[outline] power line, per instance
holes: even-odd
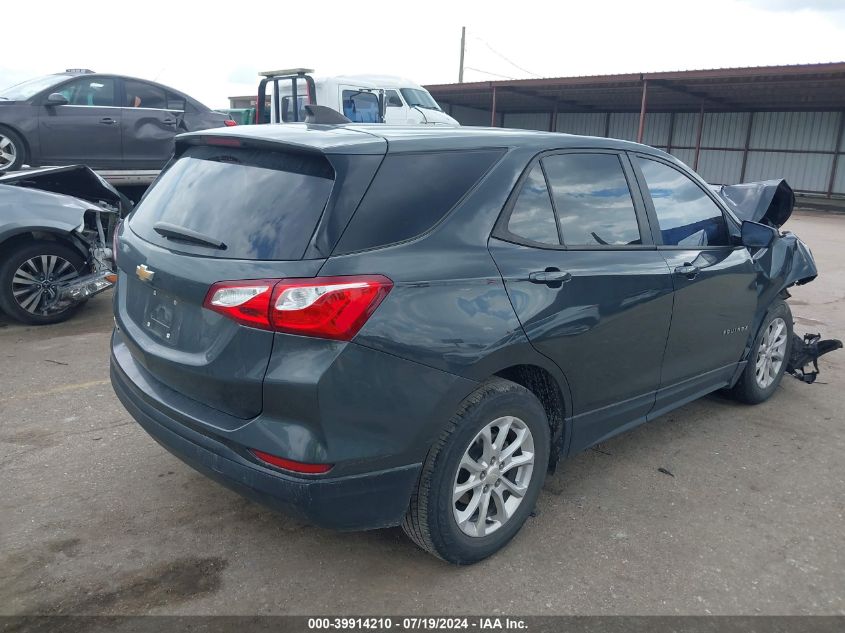
[[[509,76],[491,72],[468,66],[464,66],[466,70],[470,70],[484,74],[505,79],[514,80],[517,78]]]
[[[535,77],[540,77],[540,75],[536,74],[517,64],[501,53],[492,47],[488,42],[481,38],[476,36],[475,38],[481,42],[491,51],[505,61],[514,67],[526,73]]]

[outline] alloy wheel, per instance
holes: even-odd
[[[18,268],[13,275],[12,288],[14,299],[21,308],[33,314],[49,314],[58,296],[59,286],[79,276],[78,272],[70,262],[57,255],[40,255],[26,260]]]
[[[0,172],[9,169],[15,162],[17,158],[17,149],[12,139],[0,133]]]
[[[513,516],[528,490],[534,467],[535,450],[533,437],[529,428],[521,419],[511,416],[504,416],[494,420],[481,429],[465,451],[454,479],[452,504],[455,521],[463,533],[472,537],[484,537],[498,530]]]
[[[755,371],[756,382],[761,389],[766,389],[775,381],[782,367],[787,344],[787,327],[783,318],[777,317],[770,322],[759,344],[756,360]]]

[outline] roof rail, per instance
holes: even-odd
[[[65,73],[70,74],[94,74],[95,71],[89,69],[79,68],[69,68],[64,71]]]

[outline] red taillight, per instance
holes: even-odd
[[[392,282],[384,276],[356,276],[352,277],[327,277],[308,280],[283,280],[276,285],[273,292],[271,319],[276,331],[347,341],[354,337],[392,288]]]
[[[217,312],[247,326],[263,329],[272,329],[269,319],[270,300],[273,288],[277,280],[263,280],[233,281],[214,283],[209,290],[203,303],[203,307]]]
[[[224,125],[228,127],[237,126],[238,124],[235,120],[231,119],[228,119],[224,120]]]
[[[339,340],[351,340],[358,332],[392,288],[392,282],[382,275],[365,275],[303,279],[230,281],[216,283],[210,288],[203,305],[248,326],[294,334]]]
[[[279,468],[294,472],[308,474],[320,474],[328,472],[332,468],[332,464],[313,464],[294,461],[275,456],[256,449],[250,449],[251,452],[262,461]]]

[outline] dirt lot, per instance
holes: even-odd
[[[116,399],[108,381],[108,338],[111,327],[110,296],[101,296],[69,323],[37,329],[0,323],[0,613],[217,614],[283,613],[758,614],[845,614],[845,352],[825,358],[821,383],[808,387],[789,377],[772,400],[758,407],[740,406],[715,395],[569,460],[548,480],[536,514],[506,551],[472,568],[451,567],[417,550],[398,529],[344,535],[316,529],[263,509],[202,477],[163,450],[132,421]],[[818,260],[821,279],[795,291],[791,302],[798,332],[818,331],[845,338],[845,216],[798,213],[787,226],[809,242]]]

